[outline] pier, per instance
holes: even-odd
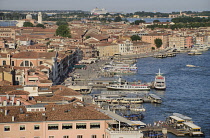
[[[156,131],[155,132],[157,131],[162,132],[163,128],[167,129],[167,133],[171,133],[179,137],[185,136],[185,135],[189,133],[182,131],[180,131],[172,127],[165,124],[162,126],[153,126],[142,128],[141,127],[141,131],[146,132]]]

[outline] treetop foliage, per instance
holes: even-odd
[[[154,40],[156,47],[159,48],[162,46],[162,39],[157,38],[157,39]]]
[[[70,30],[67,25],[61,25],[57,28],[56,32],[56,36],[68,37],[71,38]]]
[[[130,37],[132,41],[134,41],[141,40],[141,39],[138,35],[134,35]]]

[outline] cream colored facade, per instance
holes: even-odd
[[[180,49],[184,49],[185,45],[185,38],[184,37],[176,36],[169,36],[169,47],[172,48]]]
[[[168,35],[162,34],[148,34],[150,35],[146,35],[142,36],[142,41],[144,42],[151,43],[151,47],[155,47],[156,49],[156,46],[154,40],[157,39],[161,39],[162,41],[162,45],[160,49],[164,49],[168,47],[169,43],[168,45]]]
[[[100,46],[96,46],[97,49],[99,53],[99,57],[103,59],[106,59],[114,55],[115,54],[119,54],[119,46],[116,44],[110,44],[112,45]]]

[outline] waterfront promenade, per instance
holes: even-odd
[[[76,84],[74,85],[78,85],[80,86],[87,85],[90,81],[91,83],[91,80],[101,77],[100,74],[101,76],[101,68],[106,64],[104,63],[108,63],[112,60],[110,59],[100,59],[98,62],[90,64],[84,64],[88,67],[85,69],[77,69],[70,73],[69,72],[69,76],[75,76],[75,80]],[[149,53],[144,53],[136,55],[123,55],[119,58],[126,58],[135,59],[147,57],[151,57],[158,52],[151,52]]]

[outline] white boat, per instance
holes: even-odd
[[[120,90],[150,90],[150,89],[149,85],[145,84],[134,84],[130,85],[126,84],[113,84],[115,85],[106,86],[107,89]]]
[[[190,67],[199,67],[197,66],[188,64],[185,66]]]
[[[162,103],[162,99],[158,96],[154,94],[149,94],[147,98],[151,100],[151,102],[156,103]]]
[[[122,73],[135,73],[137,72],[137,68],[136,64],[132,65],[121,63],[116,63],[110,62],[110,64],[105,65],[102,70],[102,71],[107,72]]]
[[[201,52],[196,49],[192,49],[188,54],[189,55],[201,55],[203,53]]]
[[[122,84],[121,82],[121,78],[119,78],[119,83],[118,84],[114,84],[112,85],[106,86],[107,89],[118,90],[135,90],[133,91],[137,90],[135,91],[144,90],[150,90],[150,88],[148,84],[141,84],[143,83],[135,84],[127,84],[129,83]]]
[[[193,47],[193,49],[195,49],[200,52],[202,51],[206,51],[210,49],[209,48],[208,45],[200,44],[195,44]]]
[[[135,111],[146,111],[146,110],[143,106],[142,104],[142,106],[138,106],[134,105],[132,106],[131,104],[130,109],[130,110]]]
[[[166,89],[165,77],[161,75],[163,74],[161,72],[160,74],[160,69],[159,69],[159,73],[157,73],[156,77],[155,75],[154,88],[157,89],[162,89],[160,90]]]

